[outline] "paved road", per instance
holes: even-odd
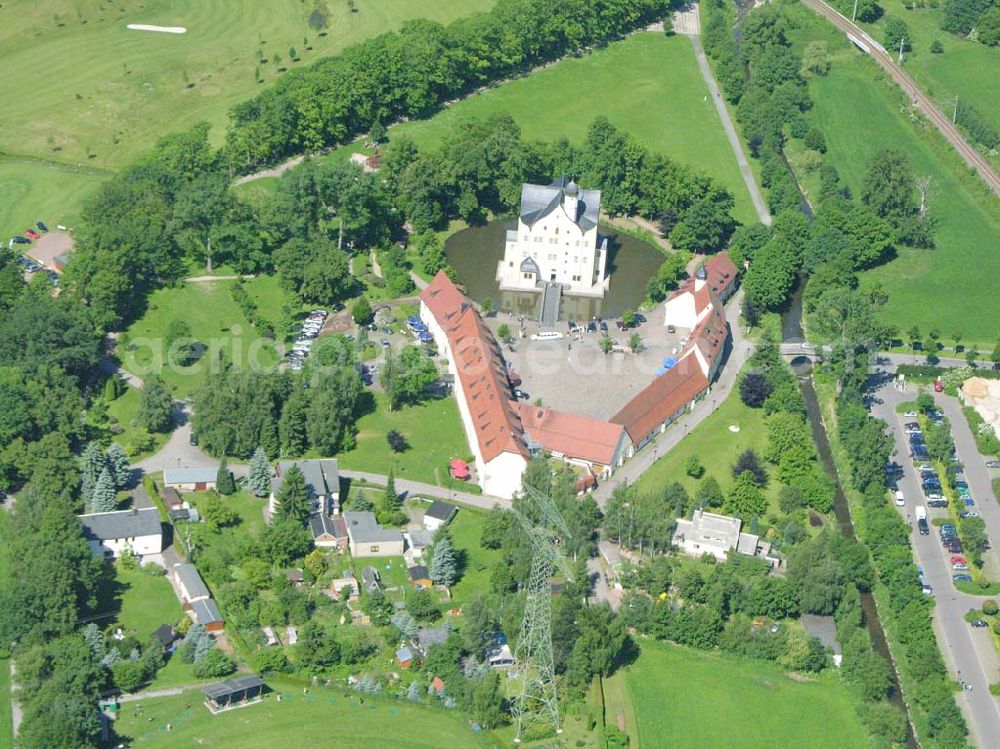
[[[970,684],[973,690],[956,695],[977,745],[984,748],[995,745],[995,737],[1000,735],[1000,706],[988,690],[990,684],[999,680],[1000,666],[988,629],[974,629],[963,619],[966,612],[981,607],[983,598],[959,593],[953,585],[949,559],[934,529],[926,537],[916,532],[914,514],[915,505],[925,501],[914,469],[908,457],[908,442],[902,430],[903,419],[895,411],[896,404],[916,397],[915,387],[904,392],[896,391],[883,368],[875,371],[884,375],[885,382],[874,394],[873,415],[886,421],[892,430],[897,450],[896,460],[904,467],[904,475],[898,484],[906,499],[906,506],[898,509],[913,525],[912,542],[917,563],[922,566],[927,581],[933,588],[935,597],[934,624],[938,642],[952,677]],[[929,516],[947,516],[947,510],[928,509]]]
[[[394,481],[397,491],[406,493],[410,495],[419,495],[464,504],[486,510],[492,509],[496,505],[506,508],[511,508],[511,501],[489,495],[480,495],[464,492],[430,484],[395,477]],[[349,470],[340,470],[340,475],[355,481],[362,479],[369,483],[384,486],[387,477],[383,475]]]
[[[853,23],[821,0],[803,0],[805,6],[824,16],[842,31],[864,41],[870,49],[869,54],[911,98],[914,104],[942,134],[968,165],[974,169],[995,194],[1000,195],[1000,177],[985,158],[971,145],[965,139],[957,128],[918,87],[911,77],[897,64],[892,56],[860,27]]]
[[[190,409],[184,404],[178,404],[177,409],[179,424],[172,433],[167,443],[155,454],[134,464],[135,468],[141,469],[145,473],[152,473],[161,471],[167,468],[188,467],[204,467],[217,466],[219,461],[207,455],[197,447],[190,444],[191,428]]]
[[[740,369],[752,351],[752,344],[745,339],[740,324],[740,314],[743,293],[741,289],[727,302],[726,317],[731,333],[731,348],[717,380],[710,388],[710,392],[697,403],[686,415],[675,422],[616,471],[609,480],[602,483],[593,494],[600,507],[605,507],[614,489],[622,483],[634,483],[654,462],[672,449],[696,426],[711,414],[725,399],[735,385]]]
[[[744,181],[750,194],[755,210],[761,222],[766,225],[771,225],[771,216],[768,210],[767,205],[758,187],[742,146],[741,141],[729,114],[702,47],[699,36],[690,36],[699,68],[707,86],[731,146],[734,152]]]

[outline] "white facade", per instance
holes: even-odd
[[[162,541],[162,533],[158,511],[155,507],[129,510],[79,515],[83,529],[84,535],[93,554],[106,559],[118,558],[127,550],[139,557],[161,553],[163,548]]]
[[[698,275],[675,293],[664,304],[664,326],[672,326],[681,330],[691,330],[709,314],[711,306],[710,296],[704,289],[707,284],[703,269],[699,269]]]
[[[711,555],[724,562],[732,550],[751,556],[757,554],[758,536],[741,532],[742,521],[738,518],[696,510],[691,520],[679,519],[671,542],[687,555],[699,557],[707,553]]]
[[[162,535],[157,534],[129,538],[96,540],[87,541],[94,555],[117,559],[127,548],[132,554],[140,557],[152,554],[159,554],[162,550]]]
[[[507,232],[504,256],[498,265],[496,277],[502,290],[523,291],[539,291],[546,282],[560,283],[568,294],[603,297],[609,284],[606,276],[607,242],[597,234],[601,191],[579,189],[574,182],[565,183],[565,179],[561,178],[549,186],[525,184],[522,189],[521,209],[517,229]]]

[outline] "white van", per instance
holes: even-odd
[[[544,331],[530,335],[530,339],[536,341],[556,340],[561,339],[564,337],[562,333],[557,331]]]
[[[905,501],[903,493],[901,490],[896,490],[894,493],[894,497],[895,505],[901,507],[905,505]]]

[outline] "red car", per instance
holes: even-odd
[[[939,376],[934,383],[934,388],[935,392],[943,392],[943,382]]]
[[[961,556],[956,555],[951,557],[950,562],[952,564],[967,564],[967,559]]]
[[[36,240],[40,238],[40,234],[32,229],[29,229],[24,232],[25,236],[31,239]]]

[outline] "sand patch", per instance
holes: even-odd
[[[142,24],[128,24],[126,28],[133,30],[155,32],[175,34],[183,34],[187,32],[186,27],[170,27]]]

